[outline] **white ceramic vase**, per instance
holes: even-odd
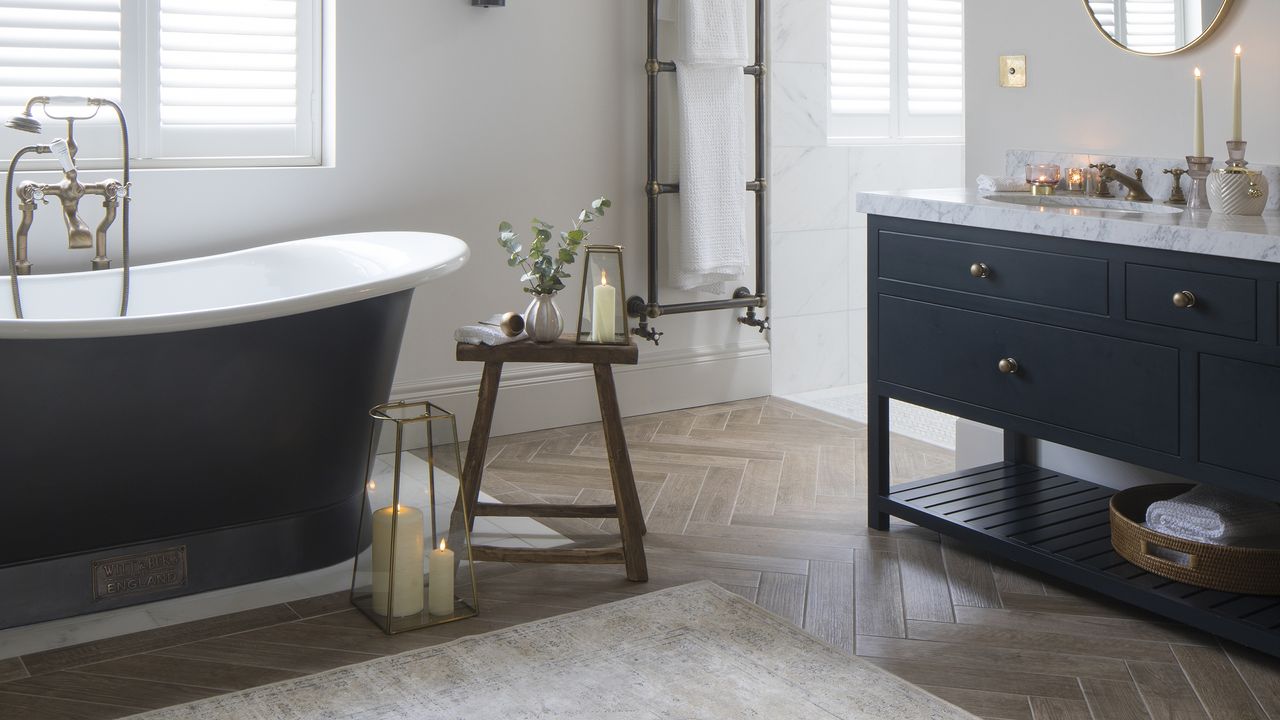
[[[1207,180],[1207,193],[1211,209],[1216,213],[1231,215],[1260,215],[1266,207],[1269,190],[1267,179],[1262,173],[1253,171],[1243,172],[1227,172],[1220,170],[1209,173]]]
[[[535,342],[547,343],[557,340],[563,332],[563,319],[555,303],[555,293],[548,294],[535,294],[528,306],[524,316],[526,333]]]

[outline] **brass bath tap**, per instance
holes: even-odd
[[[1143,186],[1143,171],[1139,168],[1134,171],[1134,178],[1116,170],[1115,164],[1098,163],[1090,164],[1090,168],[1095,168],[1099,170],[1099,178],[1098,191],[1094,194],[1098,197],[1112,197],[1107,184],[1112,181],[1118,182],[1129,190],[1124,200],[1135,202],[1151,202],[1153,199]]]

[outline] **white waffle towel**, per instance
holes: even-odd
[[[699,64],[730,64],[742,66],[748,63],[748,51],[746,15],[747,0],[680,0],[680,33],[682,49],[681,59],[688,63]]]
[[[1176,497],[1153,503],[1147,509],[1145,526],[1157,532],[1188,540],[1205,543],[1265,547],[1275,547],[1280,536],[1280,507],[1273,503],[1239,495],[1208,486],[1200,485]]]
[[[979,175],[976,180],[978,195],[986,195],[998,192],[1005,192],[1028,191],[1028,184],[1023,178],[1013,177],[1004,177],[985,175]]]
[[[456,329],[454,335],[454,341],[465,344],[496,346],[524,339],[527,335],[523,332],[516,336],[510,337],[505,334],[499,326],[485,324],[473,324],[462,326]]]
[[[746,180],[743,167],[744,147],[743,71],[739,65],[691,65],[677,60],[677,81],[681,148],[679,163],[681,231],[669,266],[672,284],[681,289],[723,293],[725,284],[745,276],[749,257],[745,234]]]

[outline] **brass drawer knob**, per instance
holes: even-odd
[[[1182,290],[1173,294],[1172,299],[1173,305],[1179,308],[1191,308],[1195,306],[1197,299],[1194,293],[1188,290]]]
[[[1003,358],[999,360],[997,366],[1000,373],[1012,375],[1017,373],[1019,369],[1019,364],[1014,358],[1008,357],[1010,358]]]
[[[972,277],[977,278],[987,278],[990,274],[990,268],[985,263],[979,262],[971,265],[970,270],[969,270]]]

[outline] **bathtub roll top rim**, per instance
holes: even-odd
[[[303,313],[407,290],[461,268],[469,258],[469,247],[458,238],[436,233],[409,231],[380,231],[335,235],[289,241],[220,254],[139,266],[132,268],[130,314],[126,317],[117,317],[121,277],[119,269],[20,277],[25,319],[15,319],[8,275],[0,278],[0,339],[42,339],[106,337],[174,332],[242,323]]]

